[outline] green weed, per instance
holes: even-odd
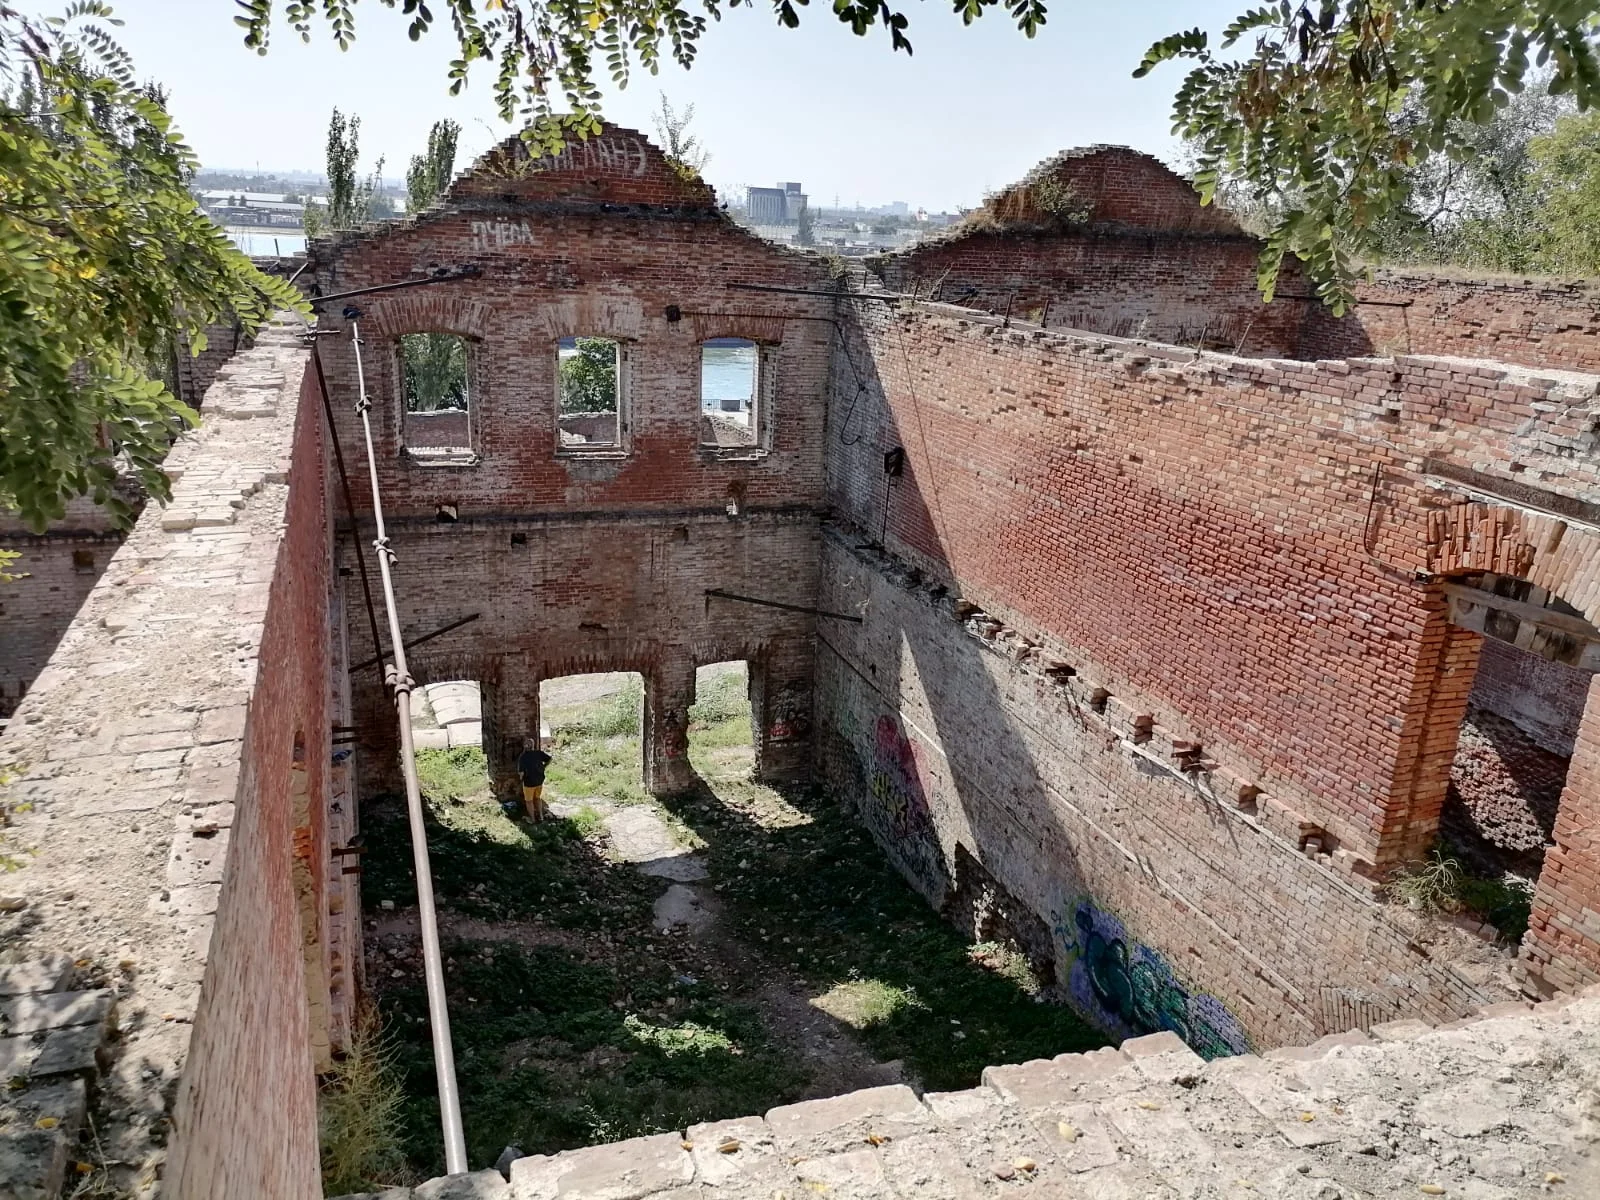
[[[446,975],[469,1153],[473,1163],[490,1162],[507,1143],[537,1154],[681,1128],[700,1121],[758,1113],[809,1094],[823,1069],[765,995],[774,986],[799,989],[878,1061],[901,1059],[913,1080],[931,1090],[974,1086],[984,1066],[1097,1047],[1105,1040],[1066,1008],[1039,1002],[1039,987],[1019,955],[998,944],[971,946],[906,884],[845,805],[812,788],[773,790],[728,770],[730,746],[749,743],[749,715],[737,675],[708,688],[690,723],[690,758],[709,783],[664,805],[679,840],[703,847],[722,914],[711,938],[700,942],[655,931],[651,907],[663,883],[607,859],[590,839],[603,823],[596,805],[580,805],[571,819],[530,826],[508,819],[485,789],[463,789],[453,775],[429,776],[426,817],[436,892],[442,912],[474,917],[505,931],[503,940],[446,941]],[[637,732],[619,734],[614,697],[552,718],[556,743],[548,784],[563,797],[642,801]],[[375,974],[405,1084],[404,1136],[411,1164],[424,1177],[440,1173],[442,1156],[424,990],[420,978]],[[404,807],[393,798],[368,804],[363,889],[367,905],[415,903]],[[451,770],[471,771],[464,757]]]
[[[441,802],[464,799],[487,790],[490,785],[486,759],[481,747],[471,746],[449,749],[421,749],[414,752],[419,785],[423,795],[436,802]]]
[[[407,1098],[399,1075],[391,1066],[395,1044],[384,1036],[379,1019],[369,1009],[358,1017],[348,1049],[324,1081],[319,1096],[319,1127],[324,1195],[336,1196],[410,1181],[402,1143],[402,1112]]]
[[[1415,910],[1435,914],[1468,913],[1494,926],[1505,940],[1519,941],[1526,932],[1530,918],[1533,889],[1530,882],[1512,874],[1489,878],[1469,874],[1459,861],[1441,845],[1435,847],[1423,862],[1405,870],[1389,881],[1385,891],[1390,898]]]
[[[569,819],[574,829],[580,837],[587,838],[596,836],[604,830],[605,824],[603,817],[592,805],[584,804],[575,811]]]

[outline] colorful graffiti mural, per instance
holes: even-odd
[[[1067,986],[1071,1002],[1115,1037],[1126,1038],[1167,1030],[1177,1034],[1202,1057],[1210,1059],[1249,1052],[1251,1043],[1242,1026],[1215,995],[1192,991],[1181,982],[1162,954],[1132,939],[1119,919],[1097,907],[1089,897],[1078,897],[1056,921],[1056,933],[1069,958]]]

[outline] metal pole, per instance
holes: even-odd
[[[401,742],[401,760],[413,848],[426,985],[441,1112],[447,1174],[460,1174],[468,1170],[446,999],[429,858],[418,779],[415,768],[410,699],[414,683],[408,671],[391,576],[393,554],[386,536],[369,414],[371,406],[365,387],[358,313],[346,312],[351,318],[352,341],[356,358],[359,396],[357,410],[362,419],[377,535],[374,540],[395,661],[386,674],[393,691]]]

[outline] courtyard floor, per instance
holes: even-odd
[[[968,943],[902,880],[840,802],[808,787],[775,789],[750,781],[749,711],[742,671],[708,669],[691,717],[690,754],[703,782],[695,792],[662,804],[640,789],[636,681],[546,697],[545,717],[556,742],[546,792],[561,819],[533,827],[507,818],[489,794],[481,752],[473,746],[420,754],[469,1158],[474,1167],[491,1164],[506,1144],[539,1154],[668,1130],[889,1081],[939,1091],[975,1085],[984,1066],[1097,1047],[1106,1040],[1066,1008],[1048,1001],[1021,956],[1003,945]],[[363,890],[367,913],[367,976],[405,1092],[402,1141],[416,1179],[440,1174],[443,1164],[403,805],[391,797],[368,805]]]

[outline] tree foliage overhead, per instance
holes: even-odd
[[[408,213],[415,213],[432,205],[447,189],[454,175],[457,144],[461,128],[457,122],[447,119],[436,122],[430,130],[426,152],[412,157],[406,180],[406,205]]]
[[[475,62],[492,63],[495,102],[501,119],[531,125],[534,140],[550,151],[559,151],[567,136],[599,133],[601,93],[596,79],[603,74],[625,88],[636,66],[656,75],[664,55],[686,69],[692,66],[709,21],[720,21],[724,8],[754,7],[753,0],[643,0],[617,5],[581,0],[439,0],[459,43],[460,55],[447,69],[451,94],[463,89]],[[266,53],[274,17],[279,13],[301,39],[309,41],[319,10],[336,44],[346,49],[355,38],[355,0],[236,0],[247,46]],[[911,54],[907,16],[887,0],[833,0],[832,13],[858,37],[879,25],[887,31],[893,49]],[[1029,38],[1045,23],[1045,0],[954,0],[954,9],[968,25],[992,8],[1004,7]],[[417,40],[433,27],[436,15],[424,0],[403,0],[411,40]],[[773,15],[782,27],[796,28],[808,0],[772,0]]]
[[[1600,62],[1595,53],[1600,4],[1590,0],[1286,0],[1249,10],[1225,30],[1216,49],[1201,28],[1173,35],[1151,47],[1137,73],[1143,75],[1172,58],[1194,64],[1176,94],[1175,125],[1198,149],[1196,184],[1208,201],[1225,177],[1239,178],[1276,213],[1259,276],[1269,297],[1285,254],[1298,254],[1320,296],[1339,311],[1350,301],[1353,276],[1385,221],[1409,197],[1408,172],[1435,156],[1463,163],[1474,153],[1469,129],[1489,123],[1537,70],[1549,72],[1549,91],[1587,109],[1600,93]]]
[[[119,22],[99,0],[76,0],[60,18],[37,20],[0,1],[0,470],[0,507],[15,508],[37,530],[64,514],[67,499],[87,494],[125,520],[130,510],[112,489],[121,471],[131,471],[150,494],[164,501],[171,488],[160,467],[173,436],[194,421],[195,414],[154,377],[179,340],[187,353],[201,350],[207,324],[235,317],[248,333],[300,298],[286,283],[261,275],[200,210],[186,188],[197,165],[153,89],[137,86],[132,63],[108,31]]]

